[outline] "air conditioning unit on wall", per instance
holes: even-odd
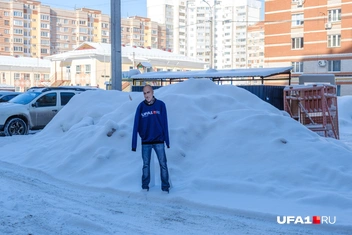
[[[326,60],[320,60],[319,59],[318,64],[320,67],[325,67],[326,65]]]
[[[331,22],[327,22],[329,23],[325,23],[325,29],[331,29],[332,27],[332,26]]]
[[[300,0],[297,2],[297,7],[302,7],[303,6],[303,2],[304,1]]]

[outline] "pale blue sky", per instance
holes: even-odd
[[[75,0],[71,1],[63,0],[65,1],[51,0],[44,0],[40,3],[47,5],[49,5],[54,8],[59,8],[70,9],[72,10],[76,8],[80,8],[84,7],[94,9],[101,10],[105,14],[110,14],[110,0]],[[140,16],[146,16],[146,0],[121,0],[121,11],[122,17],[133,16],[137,15]]]
[[[100,10],[105,14],[110,14],[110,0],[77,0],[69,1],[65,0],[63,1],[53,0],[42,0],[42,4],[50,5],[52,7],[57,8],[72,9],[85,7],[88,8]],[[122,17],[135,16],[142,16],[147,17],[146,4],[146,0],[121,0],[121,13]],[[262,0],[263,4],[264,6],[264,0]]]

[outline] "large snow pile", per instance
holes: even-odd
[[[239,209],[256,211],[278,215],[339,215],[340,223],[352,220],[352,195],[350,186],[352,181],[352,149],[337,140],[320,137],[272,106],[243,89],[232,86],[219,86],[208,80],[190,80],[185,82],[164,87],[155,91],[155,98],[165,101],[168,111],[171,149],[166,149],[172,186],[170,196],[207,204]],[[131,152],[131,136],[135,109],[143,99],[143,93],[130,93],[114,91],[88,91],[74,97],[69,103],[52,121],[45,129],[31,138],[23,141],[21,146],[9,144],[2,147],[1,160],[15,163],[42,171],[57,178],[85,185],[139,193],[140,189],[141,167],[140,141],[136,152]],[[156,178],[154,188],[150,190],[151,195],[160,191],[160,180]],[[114,128],[116,130],[110,138],[106,134]],[[352,126],[351,118],[343,123]]]

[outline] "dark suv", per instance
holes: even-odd
[[[73,96],[87,90],[93,90],[93,88],[77,87],[50,87],[46,88],[40,87],[34,87],[21,94],[12,99],[8,102],[4,103],[0,103],[0,132],[3,132],[6,136],[19,135],[26,135],[29,130],[36,130],[44,128],[52,119],[69,101]]]

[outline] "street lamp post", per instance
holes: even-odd
[[[214,15],[216,0],[214,0],[214,3],[212,7],[206,0],[201,0],[209,6],[210,12],[210,21],[209,19],[210,27],[210,67],[211,69],[214,68],[214,46],[215,42],[214,38],[215,32],[214,34],[215,19]]]
[[[111,35],[111,86],[112,90],[122,90],[122,69],[121,62],[122,64],[121,51],[121,0],[112,0],[110,1],[111,11],[111,21],[110,25]]]

